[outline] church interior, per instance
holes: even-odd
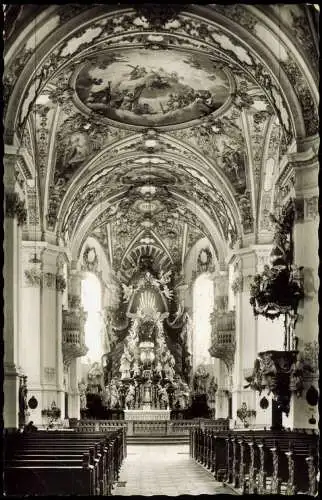
[[[317,494],[319,486],[318,240],[319,60],[319,6],[311,4],[74,4],[4,4],[3,124],[4,204],[3,240],[4,352],[3,392],[4,490],[5,495],[93,495],[268,494]]]

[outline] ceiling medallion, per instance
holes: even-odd
[[[185,126],[219,110],[228,101],[230,94],[230,80],[224,70],[218,67],[217,63],[205,55],[196,55],[177,50],[134,49],[104,51],[98,54],[94,62],[89,62],[81,67],[75,81],[76,102],[84,112],[84,105],[89,113],[98,115],[109,123],[132,127],[167,128],[180,125]],[[153,152],[157,144],[157,137],[146,137],[145,146],[149,152]]]

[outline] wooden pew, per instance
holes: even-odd
[[[318,438],[316,434],[290,431],[235,431],[209,432],[209,428],[191,430],[191,454],[195,459],[208,467],[214,474],[217,480],[223,480],[240,489],[245,493],[272,494],[292,494],[300,492],[312,495],[316,494],[316,474],[318,466],[318,452],[317,448]]]
[[[110,495],[113,484],[118,476],[118,472],[123,458],[122,433],[118,431],[107,434],[105,433],[94,435],[78,434],[77,438],[69,433],[58,432],[53,440],[52,433],[38,433],[14,436],[8,439],[6,454],[5,478],[10,494],[21,494],[21,484],[28,476],[33,478],[33,484],[32,491],[37,495],[37,488],[44,493],[38,494],[80,494],[93,495],[97,494]],[[71,481],[69,491],[65,489],[69,486],[64,479],[70,468],[72,472],[72,477],[76,479]],[[20,492],[13,482],[19,474]],[[30,481],[26,481],[25,494],[29,493]],[[51,479],[51,475],[57,477],[56,483]],[[88,448],[88,453],[82,454]],[[44,488],[44,479],[47,486]],[[90,471],[83,474],[82,471]],[[13,470],[17,471],[16,476]]]

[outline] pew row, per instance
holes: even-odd
[[[114,484],[118,480],[120,468],[125,455],[123,429],[107,433],[66,433],[62,431],[49,432],[41,431],[29,434],[17,434],[5,437],[4,483],[6,496],[15,495],[33,495],[37,496],[52,495],[74,495],[78,496],[111,495]]]
[[[318,435],[288,431],[218,431],[208,426],[206,429],[196,428],[190,430],[190,455],[197,461],[213,473],[215,478],[234,487],[244,494],[281,494],[290,495],[303,493],[314,496],[317,490],[316,476],[318,469]]]

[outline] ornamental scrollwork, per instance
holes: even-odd
[[[27,212],[25,208],[25,202],[20,200],[18,193],[6,193],[5,201],[6,199],[5,215],[10,218],[17,217],[17,221],[19,226],[24,225],[27,219]]]

